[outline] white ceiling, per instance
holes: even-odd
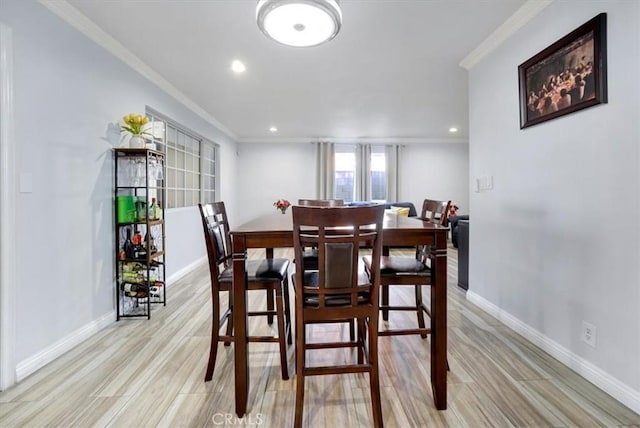
[[[319,139],[383,141],[438,140],[459,141],[468,137],[467,71],[458,64],[524,4],[526,0],[342,0],[343,28],[334,40],[316,48],[287,48],[266,38],[258,29],[255,20],[255,0],[67,0],[70,4],[119,42],[230,131],[231,136],[241,141],[310,141]],[[248,70],[239,76],[229,69],[232,59],[241,59]],[[460,129],[457,134],[448,133],[451,125]],[[276,134],[268,130],[273,124],[279,128]]]

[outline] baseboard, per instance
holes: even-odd
[[[202,264],[207,262],[208,258],[205,256],[200,258],[186,266],[174,273],[169,277],[166,280],[167,287],[169,287],[176,282],[186,275],[190,273]]]
[[[16,367],[16,382],[20,382],[27,377],[91,337],[104,328],[116,321],[116,312],[112,311],[80,328],[58,341],[34,355],[18,363]],[[168,287],[198,267],[207,260],[207,257],[202,257],[171,275],[166,281]]]
[[[467,300],[491,315],[546,352],[619,401],[635,412],[640,414],[640,392],[633,389],[583,358],[575,354],[497,306],[472,291],[466,291]]]
[[[27,377],[91,337],[104,328],[112,324],[116,319],[116,312],[112,311],[80,328],[58,341],[34,355],[18,363],[16,367],[16,381],[20,382]]]

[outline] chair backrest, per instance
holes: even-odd
[[[222,264],[225,268],[229,266],[232,256],[232,251],[229,225],[224,202],[217,202],[204,205],[198,204],[202,220],[204,234],[207,251],[212,282],[217,282],[220,273],[219,266]]]
[[[335,207],[344,206],[344,199],[298,199],[298,205],[303,206],[329,207]]]
[[[365,304],[378,306],[379,271],[382,246],[382,226],[384,215],[384,205],[376,205],[368,207],[315,207],[293,206],[293,230],[296,271],[295,275],[296,291],[301,298],[296,299],[299,305],[323,307],[328,306],[354,307]],[[370,277],[361,274],[359,267],[359,248],[366,244],[372,247],[372,264]],[[304,247],[316,247],[318,251],[318,270],[305,272],[303,267]]]
[[[451,203],[451,201],[442,201],[426,199],[423,202],[422,210],[420,218],[423,220],[425,220],[440,224],[444,226],[448,225],[447,221]]]

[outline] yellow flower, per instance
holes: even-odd
[[[144,130],[144,126],[150,121],[147,117],[143,115],[130,113],[130,114],[123,116],[122,120],[126,124],[121,126],[121,132],[128,132],[133,135],[151,135],[148,131]]]

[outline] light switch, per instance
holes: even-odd
[[[32,193],[33,191],[33,175],[30,173],[20,173],[19,178],[19,192],[22,193]]]

